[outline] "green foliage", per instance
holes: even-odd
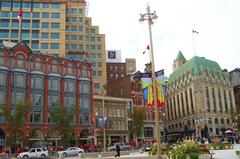
[[[183,143],[175,145],[175,147],[169,152],[169,156],[170,156],[174,159],[186,159],[187,154],[191,155],[192,153],[193,157],[195,155],[196,157],[198,153],[199,155],[199,145],[196,141],[190,140],[184,140]]]
[[[189,153],[190,159],[199,159],[200,153],[196,152],[191,152],[193,153]]]
[[[19,102],[16,107],[15,113],[12,113],[12,109],[6,104],[2,104],[1,107],[1,112],[3,116],[6,123],[8,123],[7,132],[5,133],[9,134],[7,136],[7,146],[16,147],[16,145],[17,135],[21,133],[22,131],[21,129],[24,124],[25,124],[26,118],[26,112],[29,110],[30,104],[28,103],[24,105],[22,102]]]
[[[68,146],[70,142],[71,138],[72,140],[74,136],[74,129],[72,125],[71,127],[71,122],[73,121],[74,117],[76,111],[73,109],[57,106],[49,111],[49,116],[51,120],[55,123],[55,126],[53,127],[54,131],[56,131],[58,132],[60,136],[62,141],[62,145],[64,146]]]
[[[133,112],[133,117],[134,129],[136,133],[136,136],[139,137],[142,133],[142,131],[144,126],[144,122],[146,119],[146,109],[142,107],[134,107]]]

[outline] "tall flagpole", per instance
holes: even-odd
[[[196,56],[196,52],[195,43],[194,34],[194,30],[192,30],[192,37],[193,41],[192,39],[193,43],[194,56]]]
[[[22,0],[20,0],[20,10],[18,15],[18,19],[20,24],[20,43],[22,40],[22,13],[23,15],[22,10]]]

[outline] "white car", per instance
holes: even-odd
[[[60,156],[66,157],[64,156],[76,156],[80,154],[78,153],[84,153],[84,150],[80,148],[76,147],[70,147],[62,151],[58,151],[57,154],[58,158]]]
[[[47,149],[45,148],[32,148],[27,152],[23,152],[19,154],[18,154],[17,158],[21,158],[25,159],[32,158],[45,158],[49,157],[49,153]]]

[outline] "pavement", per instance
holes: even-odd
[[[233,148],[234,149],[217,150],[212,150],[215,154],[213,156],[214,159],[239,159],[236,154],[236,151],[240,151],[240,144],[235,144]],[[124,158],[141,159],[154,159],[154,157],[153,156],[149,156],[148,153],[148,152],[141,153],[139,152],[130,152],[130,154],[128,155],[124,155],[118,158]],[[79,157],[75,156],[77,157],[66,157],[63,159],[79,159]],[[100,159],[114,159],[114,157],[112,156],[110,157],[100,157]],[[51,159],[56,159],[58,158],[51,157]],[[4,159],[2,158],[0,157],[0,159]],[[95,158],[90,158],[93,159]],[[95,159],[97,159],[96,157]]]

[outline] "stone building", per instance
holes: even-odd
[[[186,60],[180,51],[174,61],[173,68],[173,72],[170,76],[167,85],[167,96],[165,101],[166,105],[166,110],[167,124],[166,126],[169,139],[177,138],[177,137],[189,135],[203,136],[212,135],[219,135],[223,134],[225,130],[233,128],[230,111],[236,109],[234,98],[233,88],[230,82],[229,74],[221,69],[221,67],[214,61],[209,60],[203,57],[194,56],[190,60]]]
[[[237,68],[229,72],[230,76],[231,83],[234,88],[235,103],[236,105],[237,112],[240,113],[240,68]]]
[[[133,106],[132,105],[132,99],[124,98],[120,98],[108,96],[95,95],[94,97],[95,115],[95,143],[102,143],[103,145],[104,134],[103,125],[105,125],[105,130],[106,144],[108,145],[111,143],[119,142],[121,141],[125,142],[129,142],[128,123],[128,113],[129,115],[128,108]]]

